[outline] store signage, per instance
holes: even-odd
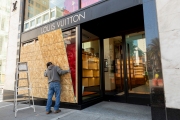
[[[84,19],[85,19],[85,12],[83,13],[81,15],[81,13],[73,15],[69,17],[67,17],[63,19],[61,19],[52,23],[49,24],[42,27],[41,28],[41,34],[45,34],[44,33],[52,31],[59,28],[65,27],[72,24],[80,21]]]
[[[13,8],[12,12],[16,10],[17,8],[16,4],[17,6],[17,2],[16,0],[13,4]]]

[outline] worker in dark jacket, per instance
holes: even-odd
[[[49,88],[48,95],[47,103],[46,108],[46,114],[48,114],[52,112],[51,109],[52,102],[52,98],[55,92],[55,99],[56,97],[54,108],[54,112],[57,113],[61,112],[60,108],[59,110],[60,102],[60,94],[61,90],[60,81],[60,75],[66,74],[67,73],[71,71],[69,70],[63,70],[59,68],[60,67],[54,65],[50,62],[48,62],[47,65],[47,70],[45,70],[44,75],[46,77],[48,77]]]

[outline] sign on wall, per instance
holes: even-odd
[[[41,29],[41,34],[43,34],[57,29],[60,28],[64,27],[69,25],[80,21],[86,18],[85,14],[86,16],[85,12],[77,14],[76,14],[69,17],[63,18],[65,19],[61,19],[59,20],[54,22],[47,25],[42,26]]]
[[[17,8],[17,2],[16,0],[13,4],[13,8],[12,12],[16,10]]]

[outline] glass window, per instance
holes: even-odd
[[[133,34],[126,35],[126,39],[127,53],[126,51],[127,57],[127,73],[128,79],[129,93],[132,94],[136,93],[137,94],[150,94],[149,81],[148,75],[147,56],[147,50],[148,46],[146,44],[146,40],[144,30],[143,32],[131,33]],[[151,74],[150,71],[149,74]]]
[[[83,30],[82,33],[82,67],[82,96],[83,101],[86,101],[90,99],[95,97],[100,96],[100,77],[99,72],[100,74],[99,63],[99,38],[96,36],[87,31]],[[93,38],[93,42],[92,40]]]
[[[71,29],[73,30],[70,30],[63,32],[63,37],[66,47],[66,51],[69,65],[71,72],[71,77],[74,91],[75,97],[76,95],[76,29]]]
[[[56,16],[58,18],[71,13],[77,10],[78,10],[78,1],[80,0],[36,0],[33,6],[33,1],[31,0],[26,0],[25,10],[25,14],[24,19],[25,17],[25,24],[27,20],[33,17],[35,19],[36,19],[41,16],[44,15],[40,13],[45,12],[48,14],[50,14],[48,13],[55,10],[54,16]],[[30,6],[31,8],[27,7]]]
[[[33,17],[34,16],[30,13],[28,13],[29,18]]]
[[[90,5],[100,1],[102,0],[81,0],[81,8],[83,8]]]
[[[29,23],[26,23],[25,25],[25,29],[28,29],[29,25]]]
[[[104,77],[105,85],[105,93],[106,95],[119,96],[123,96],[124,94],[124,85],[125,87],[124,80],[123,63],[123,57],[122,40],[122,36],[115,36],[113,37],[104,39],[104,73],[105,79]]]
[[[40,24],[41,22],[41,17],[37,18],[37,24]]]
[[[31,27],[34,27],[35,25],[35,20],[31,21]]]
[[[33,12],[33,8],[30,6],[28,6],[28,10],[31,12]]]
[[[51,18],[55,17],[55,11],[54,11],[52,12],[51,13]]]
[[[48,14],[45,14],[44,17],[44,21],[48,20],[49,17]]]

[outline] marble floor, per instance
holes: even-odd
[[[132,90],[129,90],[129,93],[144,94],[150,94],[150,89],[149,85],[145,84],[146,85],[137,86],[139,87],[132,88]],[[119,92],[121,93],[115,94],[118,95],[124,95],[124,92]]]

